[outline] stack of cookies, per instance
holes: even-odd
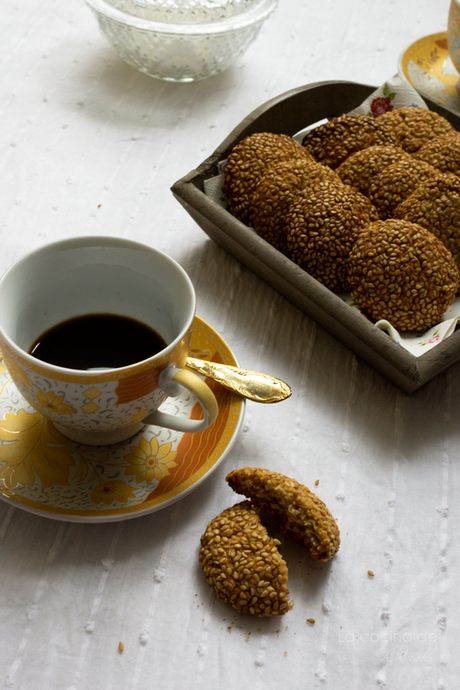
[[[439,322],[458,291],[460,260],[460,135],[446,119],[434,112],[416,107],[407,107],[385,113],[375,119],[364,115],[342,115],[309,131],[300,144],[286,135],[263,132],[250,135],[237,144],[229,155],[225,172],[225,188],[230,212],[326,287],[336,293],[351,292],[365,313],[374,321],[384,318],[402,332],[426,330]]]

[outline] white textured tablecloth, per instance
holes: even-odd
[[[331,79],[379,85],[396,70],[399,54],[414,39],[446,29],[449,0],[295,2],[282,0],[247,54],[224,74],[196,84],[170,84],[147,78],[122,62],[101,36],[90,10],[79,0],[3,0],[0,33],[0,272],[26,251],[49,241],[77,234],[116,234],[149,243],[169,253],[187,270],[197,289],[198,313],[224,337],[242,366],[273,373],[293,385],[293,397],[280,405],[247,404],[243,431],[224,462],[193,494],[155,514],[113,524],[72,524],[35,516],[0,501],[0,687],[23,690],[263,689],[292,688],[457,690],[460,684],[459,553],[457,541],[460,522],[460,365],[455,365],[412,396],[406,396],[210,240],[172,197],[169,186],[207,157],[248,113],[269,99],[299,85]],[[199,538],[210,520],[238,499],[224,481],[229,470],[247,465],[264,467],[293,476],[317,492],[338,520],[343,542],[337,557],[321,566],[280,533],[294,607],[284,618],[258,619],[236,613],[213,596],[198,566]]]

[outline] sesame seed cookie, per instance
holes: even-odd
[[[264,133],[255,133],[245,138],[234,147],[228,157],[224,173],[224,186],[228,204],[228,209],[234,216],[247,225],[251,225],[251,207],[253,195],[263,173],[269,168],[280,162],[288,160],[303,159],[314,160],[303,147],[288,135],[263,132]]]
[[[426,109],[414,106],[408,106],[383,113],[376,119],[384,128],[396,138],[397,144],[409,153],[414,153],[428,141],[438,136],[455,133],[454,127],[443,117],[437,113]]]
[[[290,206],[301,190],[309,185],[322,181],[328,181],[341,185],[341,180],[329,167],[304,159],[283,162],[265,172],[255,191],[252,204],[252,218],[255,231],[268,242],[283,253],[287,253],[286,216]]]
[[[444,245],[452,254],[458,268],[460,269],[460,178],[452,174],[442,174],[423,183],[402,203],[394,211],[394,218],[400,219],[419,224],[431,232],[442,241]]]
[[[454,136],[444,136],[438,137],[429,142],[422,147],[414,154],[414,158],[425,162],[444,172],[448,172],[456,174],[460,174],[460,136],[457,132]]]
[[[360,306],[372,320],[386,319],[401,332],[422,332],[437,324],[455,296],[457,289],[459,273],[452,255],[439,239],[420,225],[399,219],[372,222],[359,236],[349,255],[348,270],[351,291]]]
[[[340,547],[340,535],[336,522],[325,504],[304,485],[289,477],[266,469],[246,467],[232,471],[227,475],[226,480],[234,491],[247,497],[261,511],[275,517],[284,532],[300,542],[313,558],[321,562],[331,559]]]
[[[294,603],[289,600],[289,591],[287,585],[288,571],[286,564],[278,550],[279,540],[270,538],[261,522],[257,509],[248,501],[244,501],[224,511],[210,522],[201,538],[201,546],[199,554],[199,562],[208,584],[222,601],[229,604],[239,612],[266,617],[286,614],[292,607]]]
[[[353,154],[342,163],[336,171],[342,182],[356,188],[356,189],[367,196],[370,186],[378,174],[391,165],[401,160],[410,158],[410,155],[401,148],[394,146],[371,146]]]
[[[292,260],[321,283],[334,292],[345,292],[348,288],[347,261],[349,253],[360,231],[372,221],[378,219],[378,215],[368,198],[351,187],[322,182],[302,190],[290,207],[286,221],[288,250]]]
[[[423,182],[439,174],[438,170],[429,164],[411,157],[392,164],[380,172],[373,181],[368,190],[368,196],[372,203],[376,207],[381,219],[386,219],[391,217],[395,208],[401,203]]]
[[[377,120],[364,115],[343,115],[332,119],[307,133],[302,142],[303,146],[310,152],[317,161],[334,169],[355,152],[373,145],[398,145],[394,134],[382,126]]]

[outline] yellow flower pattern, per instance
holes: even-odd
[[[154,436],[149,443],[143,436],[138,446],[130,446],[131,453],[124,458],[131,464],[125,471],[125,476],[130,475],[136,475],[136,482],[139,483],[143,481],[150,482],[154,479],[160,481],[163,476],[169,475],[169,469],[176,466],[175,459],[177,452],[171,450],[171,443],[159,445],[157,440]]]
[[[127,503],[129,499],[135,497],[135,490],[128,484],[120,480],[112,480],[96,487],[96,489],[92,492],[91,497],[92,502],[96,504],[103,503],[106,505],[110,505],[115,502]]]
[[[149,415],[149,410],[141,410],[131,417],[131,424],[136,424],[140,422],[146,417]]]
[[[7,413],[4,419],[0,421],[0,440],[7,443],[0,445],[0,481],[8,488],[13,489],[17,487],[33,486],[38,476],[44,489],[53,485],[69,486],[68,473],[70,467],[74,465],[71,449],[64,445],[67,441],[48,420],[38,413],[29,414],[20,409],[17,414]]]
[[[62,415],[75,413],[75,410],[72,405],[64,402],[64,395],[56,395],[51,391],[45,392],[41,390],[37,394],[37,399],[41,405],[51,412]]]

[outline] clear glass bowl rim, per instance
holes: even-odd
[[[113,7],[103,0],[85,0],[86,4],[95,12],[122,25],[129,26],[133,28],[151,32],[175,35],[211,35],[227,33],[231,33],[236,30],[246,28],[258,22],[265,20],[276,8],[279,0],[264,0],[248,11],[219,21],[204,23],[174,23],[158,22],[127,14]]]

